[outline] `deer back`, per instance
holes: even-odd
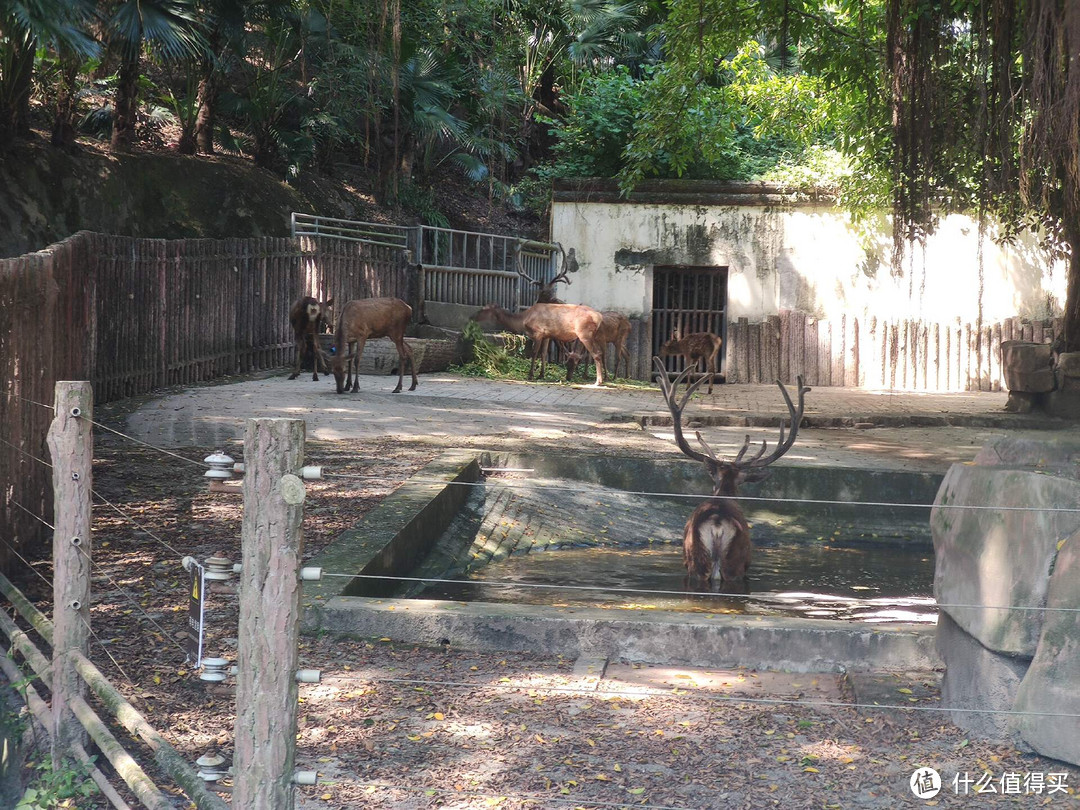
[[[599,312],[585,305],[557,304],[535,304],[523,314],[522,324],[527,334],[534,339],[552,338],[558,341],[570,341],[584,336],[592,340],[600,328],[603,320]]]
[[[352,300],[345,304],[338,321],[337,338],[339,351],[344,343],[363,338],[367,339],[385,337],[390,337],[396,340],[403,337],[412,314],[412,307],[398,298],[373,298]]]

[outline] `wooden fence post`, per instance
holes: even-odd
[[[55,415],[46,437],[53,466],[54,508],[53,558],[54,562],[54,613],[51,752],[54,764],[75,759],[74,746],[86,746],[87,735],[71,709],[72,702],[85,696],[86,686],[76,671],[72,652],[86,654],[89,634],[89,612],[91,569],[92,408],[93,397],[90,383],[83,381],[58,381],[55,385]]]
[[[293,771],[296,733],[298,636],[300,597],[301,522],[303,514],[304,484],[294,473],[302,468],[306,424],[301,420],[268,418],[248,420],[244,448],[246,470],[243,483],[242,568],[240,579],[240,599],[235,758],[236,781],[232,805],[238,808],[269,808],[289,810],[294,807]]]

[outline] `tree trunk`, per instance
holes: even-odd
[[[1080,352],[1080,224],[1075,219],[1065,218],[1064,223],[1066,239],[1070,247],[1071,254],[1068,262],[1067,288],[1064,317],[1065,352]]]
[[[52,145],[63,148],[71,147],[75,143],[76,133],[73,121],[75,108],[76,87],[80,68],[77,58],[69,57],[61,57],[61,86],[57,100],[51,139]]]
[[[29,134],[29,103],[32,87],[33,65],[36,45],[36,41],[32,39],[25,42],[15,42],[9,45],[10,51],[10,62],[2,67],[9,69],[0,78],[0,147],[7,145],[16,137],[24,137]]]
[[[211,59],[207,58],[202,61],[202,75],[198,84],[197,97],[197,110],[194,127],[194,138],[199,152],[211,155],[214,151],[214,130],[216,107],[218,95],[218,85],[217,74]]]
[[[122,59],[118,72],[118,79],[115,97],[111,146],[115,151],[127,148],[135,140],[135,115],[137,107],[139,68],[139,59],[137,52],[132,56],[125,55]]]

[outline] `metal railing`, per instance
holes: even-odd
[[[422,296],[427,301],[480,307],[492,302],[512,311],[534,303],[538,287],[522,280],[519,270],[538,283],[549,282],[558,272],[562,250],[560,245],[502,235],[423,225],[409,227],[292,213],[291,230],[293,236],[317,237],[365,243],[411,251],[409,261],[421,265]]]
[[[291,216],[291,236],[296,237],[302,236],[334,238],[347,241],[362,242],[388,247],[408,249],[410,232],[416,229],[410,227],[369,222],[356,221],[303,214],[294,212]]]

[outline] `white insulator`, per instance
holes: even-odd
[[[308,786],[317,784],[317,771],[294,771],[293,784]]]
[[[202,658],[202,671],[199,677],[201,681],[218,682],[224,681],[227,677],[227,668],[229,661],[223,658]]]
[[[302,466],[300,477],[305,480],[322,480],[322,466]]]
[[[239,669],[237,665],[229,666],[228,673],[230,676],[235,677],[238,675]]]
[[[225,758],[218,754],[206,754],[199,758],[196,763],[199,767],[198,776],[205,781],[210,782],[216,782],[225,776],[228,772],[224,766]]]
[[[228,558],[214,556],[206,559],[204,562],[205,572],[205,579],[215,581],[226,581],[232,578],[233,574],[233,563]]]
[[[191,556],[184,556],[181,561],[182,566],[185,570],[190,571],[193,564],[197,563],[196,562],[195,558]]]
[[[315,566],[309,566],[301,568],[300,575],[301,581],[318,581],[322,579],[322,568]]]
[[[245,470],[245,466],[244,462],[236,462],[233,466],[233,472],[240,474],[244,474]]]
[[[234,563],[232,567],[232,572],[235,574],[240,574],[242,571],[242,563]]]
[[[313,669],[301,669],[296,672],[296,681],[299,683],[320,683],[321,679],[321,671]]]
[[[204,474],[204,476],[213,480],[227,480],[232,478],[232,468],[234,465],[234,459],[220,451],[218,451],[204,458],[204,462],[210,467]]]

